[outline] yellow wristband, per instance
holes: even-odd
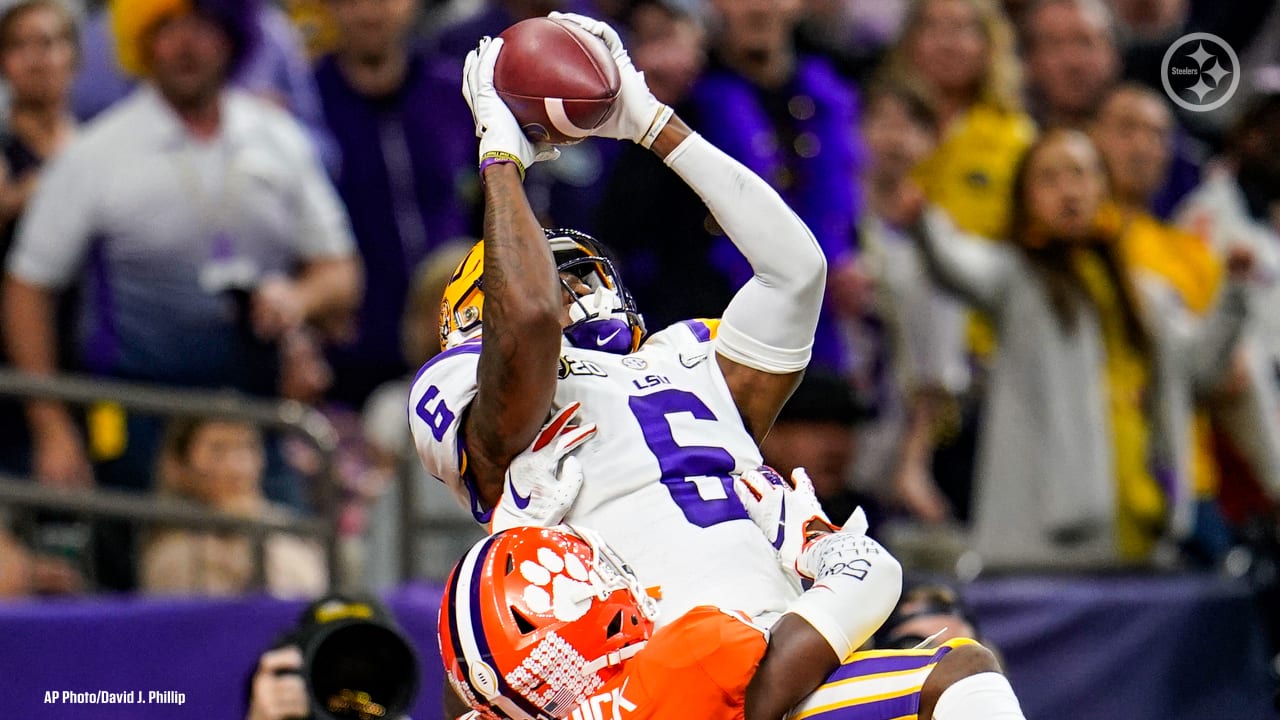
[[[479,166],[482,183],[484,170],[491,165],[502,163],[510,163],[516,166],[522,182],[525,178],[526,171],[524,165],[516,155],[501,151],[490,151],[482,155]]]

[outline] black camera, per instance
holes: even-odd
[[[277,642],[275,648],[293,644],[300,648],[303,659],[302,675],[308,692],[312,720],[393,720],[406,717],[419,688],[419,663],[412,646],[389,612],[375,600],[350,598],[331,595],[312,603],[304,611],[296,628]]]

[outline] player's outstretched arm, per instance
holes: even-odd
[[[504,473],[511,460],[530,444],[550,412],[561,342],[561,291],[549,245],[522,189],[524,170],[536,160],[553,158],[555,154],[531,145],[493,88],[493,69],[502,40],[486,40],[467,58],[463,90],[475,117],[480,143],[480,171],[485,193],[483,290],[485,294],[482,348],[477,369],[477,393],[468,410],[464,428],[467,468],[482,504],[492,508],[501,497]]]
[[[503,477],[510,462],[529,445],[548,415],[554,392],[560,347],[562,306],[554,262],[543,233],[527,201],[516,169],[510,165],[492,165],[484,171],[486,190],[484,269],[485,308],[483,338],[477,373],[477,391],[464,426],[468,468],[481,501],[490,508],[501,498]]]
[[[572,22],[603,40],[617,64],[621,83],[614,113],[595,133],[600,136],[628,140],[652,149],[697,193],[753,268],[754,278],[739,291],[723,315],[716,343],[718,361],[744,421],[758,443],[767,433],[781,407],[797,385],[809,359],[825,286],[826,262],[818,243],[806,226],[766,182],[695,133],[651,94],[642,74],[634,66],[617,32],[605,23],[581,15],[552,13],[551,17]]]
[[[658,135],[651,148],[698,193],[726,233],[751,264],[755,276],[738,291],[723,314],[716,342],[717,359],[744,421],[758,443],[764,438],[781,408],[799,382],[810,356],[826,282],[826,259],[809,228],[765,181],[692,131],[677,117],[673,117]]]

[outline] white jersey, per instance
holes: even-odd
[[[671,621],[697,605],[738,608],[753,616],[783,612],[800,587],[778,564],[775,551],[745,511],[732,488],[732,476],[759,467],[763,459],[745,427],[714,356],[713,339],[719,321],[682,321],[649,337],[637,352],[623,356],[563,345],[553,411],[579,401],[581,422],[598,425],[597,434],[576,451],[586,479],[565,521],[596,530],[631,565],[643,583],[661,589],[661,622]],[[420,370],[409,395],[409,417],[418,452],[426,470],[451,487],[482,521],[487,521],[461,472],[466,450],[460,432],[464,411],[475,395],[480,340],[446,350]]]

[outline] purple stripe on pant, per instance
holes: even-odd
[[[855,678],[872,676],[884,673],[917,670],[937,662],[953,648],[943,646],[931,654],[915,653],[852,660],[841,666],[828,677],[827,684]],[[808,716],[807,720],[895,720],[906,717],[914,717],[919,709],[920,695],[918,691],[905,695],[831,709]]]

